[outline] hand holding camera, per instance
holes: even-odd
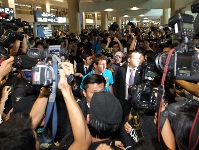
[[[67,62],[63,62],[61,66],[62,66],[62,69],[60,69],[60,80],[58,86],[59,89],[63,91],[63,89],[66,93],[67,92],[70,90],[70,85],[71,87],[74,82],[74,72],[73,65],[71,63]]]

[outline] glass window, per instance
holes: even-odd
[[[17,14],[27,14],[32,15],[33,13],[32,9],[32,5],[30,4],[16,3],[15,4],[15,9]]]

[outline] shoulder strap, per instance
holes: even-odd
[[[135,133],[137,137],[136,139],[135,134],[134,136],[132,132],[131,137],[133,137],[133,138],[136,143],[139,139],[140,138],[144,137],[144,135],[140,124],[139,117],[138,113],[134,111],[131,111],[132,117],[128,122],[134,130],[134,135]]]
[[[198,129],[199,125],[199,108],[198,108],[194,121],[192,125],[192,126],[189,137],[189,149],[187,150],[192,150],[196,149],[197,146],[199,142],[199,127]]]
[[[50,95],[46,111],[46,113],[44,125],[44,130],[45,130],[49,121],[49,119],[51,115],[52,112],[52,135],[51,139],[47,139],[45,136],[45,131],[42,135],[43,139],[45,143],[49,143],[55,138],[57,130],[57,108],[55,100],[56,94],[56,90],[58,86],[58,67],[57,63],[53,61],[53,69],[54,79],[52,87],[52,93]]]

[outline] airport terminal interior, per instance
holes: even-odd
[[[0,0],[0,150],[137,150],[199,150],[199,14],[199,0]]]

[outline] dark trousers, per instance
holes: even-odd
[[[130,102],[126,100],[124,100],[124,103],[122,107],[123,107],[123,119],[124,121],[125,117],[129,115],[130,111],[132,106]]]

